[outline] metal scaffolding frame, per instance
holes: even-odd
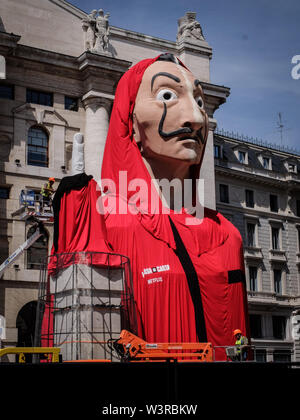
[[[35,346],[50,346],[61,347],[63,360],[88,360],[101,359],[113,361],[117,359],[110,342],[118,338],[122,329],[129,329],[136,333],[137,324],[135,306],[133,296],[130,263],[129,258],[119,254],[95,252],[82,252],[78,253],[68,253],[51,255],[42,266],[40,271],[39,292],[37,311],[35,337]],[[48,271],[49,263],[52,267],[54,262],[56,269]]]

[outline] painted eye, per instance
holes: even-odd
[[[197,96],[196,98],[195,96],[195,101],[196,101],[198,105],[201,109],[204,108],[204,104],[203,100],[201,96]]]
[[[168,89],[163,89],[159,91],[156,97],[157,100],[162,101],[170,101],[174,100],[178,98],[176,94],[172,91]]]

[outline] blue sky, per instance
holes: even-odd
[[[72,0],[68,1],[86,12],[101,8],[110,13],[110,24],[119,27],[175,41],[177,30],[177,20],[188,11],[197,12],[197,19],[201,24],[205,38],[213,49],[213,56],[211,62],[211,83],[228,86],[232,91],[227,101],[215,114],[219,128],[257,138],[280,145],[281,139],[278,127],[278,113],[281,112],[283,124],[283,145],[300,149],[300,79],[294,80],[291,75],[292,68],[296,65],[291,63],[292,56],[300,55],[300,0],[216,0],[212,1],[194,0]]]

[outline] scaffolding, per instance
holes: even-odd
[[[56,254],[48,259],[42,266],[40,272],[40,278],[35,340],[35,346],[60,347],[63,361],[96,360],[117,361],[118,358],[110,343],[119,338],[122,329],[127,329],[136,332],[136,315],[132,290],[132,280],[129,259],[123,255],[97,252],[72,253]]]

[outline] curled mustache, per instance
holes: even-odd
[[[184,127],[174,131],[168,132],[164,132],[163,129],[163,125],[166,117],[167,111],[167,107],[165,102],[162,104],[164,105],[164,109],[158,128],[159,135],[162,137],[167,138],[182,134],[192,134],[193,130],[189,127]],[[198,129],[194,135],[192,136],[184,136],[180,139],[183,140],[189,138],[191,138],[195,139],[199,144],[199,139],[203,145],[205,143],[201,129]]]

